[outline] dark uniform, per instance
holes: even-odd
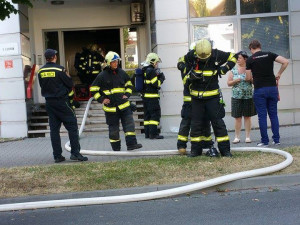
[[[159,91],[162,84],[165,78],[163,73],[161,73],[159,69],[155,69],[153,65],[150,65],[142,68],[144,75],[144,90],[142,94],[144,106],[144,121],[145,137],[150,139],[163,138],[163,136],[159,136],[158,128],[160,121],[161,115],[161,111],[159,99],[160,99]]]
[[[184,87],[183,92],[183,104],[181,112],[181,117],[182,119],[180,124],[178,136],[177,147],[178,150],[182,149],[186,149],[191,127],[191,121],[192,105],[191,101],[192,101],[189,88],[191,84],[189,71],[192,69],[187,67],[183,57],[181,57],[178,62],[177,67],[181,72],[181,75]],[[202,124],[200,138],[201,136],[201,141],[200,141],[202,149],[203,148],[208,148],[212,147],[213,144],[211,134],[210,122],[208,119],[204,119]]]
[[[120,151],[121,147],[121,142],[119,132],[119,124],[120,118],[122,124],[125,135],[127,150],[133,150],[137,144],[133,114],[131,108],[131,102],[127,99],[123,99],[124,94],[128,98],[131,96],[133,87],[132,83],[129,77],[123,69],[117,68],[116,70],[112,70],[110,67],[106,67],[97,77],[90,88],[90,90],[95,99],[100,103],[102,103],[104,99],[109,99],[110,103],[106,105],[103,105],[103,109],[105,112],[106,122],[109,127],[109,137],[112,148],[115,151]]]
[[[200,154],[202,153],[202,146],[201,142],[210,142],[211,140],[202,136],[202,130],[204,121],[208,118],[212,125],[219,150],[222,156],[231,156],[230,149],[230,145],[228,133],[223,119],[225,116],[224,104],[221,91],[219,87],[218,80],[220,74],[223,75],[229,70],[233,68],[237,60],[237,55],[233,53],[220,51],[212,48],[211,55],[207,60],[203,61],[197,59],[197,54],[195,50],[191,50],[185,57],[185,62],[193,68],[190,74],[190,93],[192,97],[192,115],[191,138],[191,144],[192,142],[191,150]],[[223,67],[222,65],[226,63]]]
[[[98,74],[102,71],[101,67],[101,63],[104,62],[104,58],[101,54],[96,51],[92,51],[88,49],[84,48],[83,49],[82,53],[76,53],[74,66],[77,70],[78,71],[78,75],[82,83],[90,85],[94,81]]]
[[[78,129],[77,123],[77,119],[69,98],[69,93],[71,98],[73,94],[72,88],[73,84],[72,80],[66,73],[64,67],[52,62],[47,62],[38,72],[39,83],[41,87],[42,95],[46,100],[46,109],[49,116],[50,134],[53,150],[54,160],[58,159],[62,157],[62,151],[60,134],[61,122],[68,131],[71,147],[71,156],[78,156],[78,160],[85,161],[88,159],[80,155],[80,147]]]

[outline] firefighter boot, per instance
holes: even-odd
[[[113,151],[120,151],[121,149],[121,142],[119,141],[115,142],[111,142],[111,144]]]
[[[178,148],[178,153],[179,151],[180,155],[186,155],[186,148]]]
[[[150,133],[150,137],[149,135],[150,139],[164,139],[164,136],[158,135],[151,135]]]
[[[144,147],[141,145],[143,144],[137,144],[139,143],[136,144],[127,146],[127,150],[130,151]]]
[[[219,155],[219,154],[216,148],[212,147],[210,148],[209,149],[206,153],[206,156],[211,157],[218,157]]]
[[[192,149],[189,155],[186,156],[190,157],[195,157],[203,155],[202,154],[202,148],[200,149]]]

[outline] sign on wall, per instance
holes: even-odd
[[[12,69],[13,67],[13,60],[6,60],[4,61],[5,67],[5,69]]]
[[[6,43],[4,44],[0,44],[0,56],[7,56],[14,55],[18,55],[19,51],[18,50],[18,44],[16,43]]]

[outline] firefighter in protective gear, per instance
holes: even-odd
[[[184,87],[183,92],[183,105],[181,111],[181,118],[182,118],[179,129],[177,144],[177,148],[180,154],[186,154],[186,149],[191,127],[191,108],[192,110],[191,101],[191,97],[189,89],[190,84],[189,73],[190,71],[186,64],[183,56],[178,59],[177,68],[181,71],[181,75]],[[211,136],[211,132],[210,123],[206,118],[203,122],[203,126],[201,132],[201,136],[203,140],[201,142],[203,148],[212,148],[213,144]],[[196,42],[193,42],[190,46],[190,50],[194,50],[196,46]],[[195,157],[199,154],[192,154],[196,152],[191,152],[193,153],[188,156]],[[211,140],[210,142],[204,140]]]
[[[221,51],[217,49],[212,49],[212,45],[208,39],[202,39],[197,41],[195,49],[188,52],[185,56],[185,61],[188,66],[191,67],[190,78],[191,85],[190,86],[190,93],[192,97],[192,114],[191,137],[191,153],[197,155],[201,155],[203,147],[200,142],[204,139],[201,135],[201,131],[205,117],[209,119],[213,128],[216,140],[218,144],[218,148],[222,156],[231,157],[230,148],[229,136],[223,119],[225,115],[224,103],[218,81],[219,76],[225,75],[227,71],[233,68],[237,60],[237,55],[234,53]],[[212,141],[210,140],[203,140],[206,141]]]
[[[49,117],[49,121],[51,142],[53,150],[53,154],[55,162],[58,163],[64,161],[66,157],[62,156],[62,151],[60,133],[60,128],[62,123],[68,131],[71,147],[71,160],[87,161],[89,159],[80,154],[80,147],[77,120],[75,113],[70,102],[74,94],[72,90],[73,84],[72,80],[70,76],[65,69],[65,68],[57,64],[56,65],[57,57],[57,51],[52,49],[47,49],[44,54],[47,62],[38,72],[39,83],[41,88],[42,95],[46,100],[46,110]]]
[[[118,68],[119,60],[121,60],[118,54],[114,52],[110,51],[105,57],[106,62],[108,66],[99,74],[91,86],[90,90],[93,96],[98,102],[103,104],[103,110],[105,111],[106,121],[109,128],[109,137],[112,148],[115,151],[121,151],[121,145],[119,125],[121,119],[122,125],[125,135],[127,150],[132,150],[137,149],[142,147],[142,145],[137,143],[134,120],[130,102],[128,98],[131,96],[133,87],[132,83],[129,77],[124,70]]]
[[[158,128],[160,122],[161,112],[160,104],[159,100],[160,98],[159,91],[163,82],[164,82],[165,78],[164,74],[159,71],[158,64],[161,61],[159,57],[156,53],[148,53],[146,60],[143,64],[142,70],[144,75],[144,89],[142,95],[144,106],[144,122],[145,138],[156,139],[163,139],[163,136],[159,135]]]

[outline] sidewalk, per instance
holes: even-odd
[[[1,143],[0,144],[0,151],[1,155],[0,160],[0,168],[5,168],[21,166],[28,166],[41,165],[54,164],[52,153],[52,149],[50,141],[50,138],[27,138],[23,140]],[[137,138],[139,143],[143,144],[143,148],[141,150],[145,151],[152,150],[172,150],[176,149],[177,137],[177,133],[164,133],[165,139],[153,140],[145,139],[143,135],[138,135]],[[87,136],[83,135],[80,140],[82,149],[89,150],[103,150],[112,151],[109,141],[108,135],[94,136]],[[275,147],[281,149],[286,147],[300,145],[300,125],[295,126],[286,126],[280,128],[281,140],[281,145]],[[244,143],[244,132],[242,130],[241,143],[235,144],[231,144],[231,147],[256,147],[256,143],[260,142],[260,135],[259,130],[252,130],[251,135],[252,143],[248,144]],[[95,162],[130,159],[134,157],[106,156],[89,156],[89,162]],[[63,154],[67,159],[66,163],[70,163],[69,157],[70,153],[64,150],[64,144],[68,141],[68,137],[62,137]],[[126,151],[124,136],[122,133],[122,150]],[[230,139],[234,140],[234,132],[229,132]],[[268,131],[270,139],[272,137],[270,128]],[[275,148],[271,144],[270,147]]]

